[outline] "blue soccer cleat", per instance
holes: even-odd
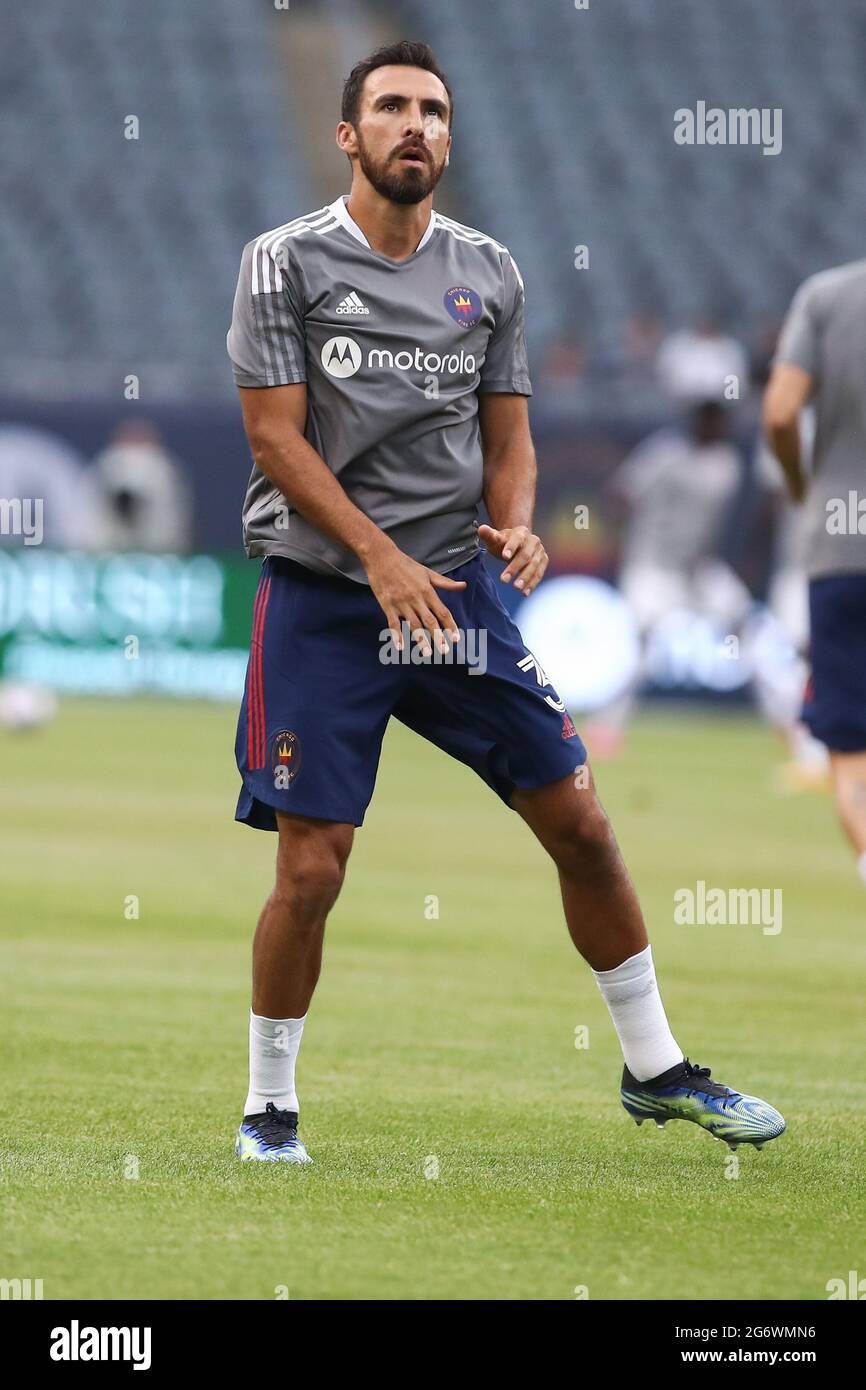
[[[235,1148],[236,1155],[243,1161],[286,1162],[302,1164],[313,1163],[304,1146],[297,1134],[298,1113],[279,1109],[269,1101],[264,1112],[245,1116],[239,1128]]]
[[[638,1082],[625,1067],[623,1071],[621,1097],[623,1106],[639,1125],[652,1118],[660,1129],[670,1119],[689,1120],[701,1126],[716,1138],[725,1141],[733,1151],[739,1144],[751,1144],[759,1150],[766,1142],[779,1136],[785,1129],[785,1122],[780,1113],[764,1100],[737,1092],[711,1079],[710,1068],[693,1066],[686,1057],[682,1063],[648,1081]]]

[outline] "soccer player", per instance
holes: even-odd
[[[814,736],[828,747],[838,814],[856,855],[860,876],[866,883],[866,492],[866,261],[862,260],[811,276],[797,291],[783,326],[764,400],[764,421],[769,443],[781,464],[792,499],[805,505],[809,592],[811,676],[803,714]],[[801,459],[800,415],[810,400],[815,407],[815,431],[810,478]]]
[[[640,635],[642,651],[640,665],[626,692],[598,714],[585,731],[594,758],[615,757],[622,749],[624,728],[646,674],[648,644],[652,634],[666,616],[679,610],[703,615],[727,633],[741,623],[752,602],[747,589],[721,555],[723,535],[741,482],[742,462],[738,451],[729,439],[725,408],[718,400],[708,397],[691,403],[679,426],[658,428],[638,444],[615,471],[610,491],[627,509],[618,585],[633,614]]]
[[[558,695],[507,615],[479,552],[482,545],[505,563],[500,579],[529,595],[544,575],[548,557],[532,526],[536,463],[528,424],[523,282],[509,251],[493,238],[432,211],[432,194],[450,158],[453,99],[448,82],[427,45],[402,40],[356,64],[344,87],[337,142],[352,164],[351,194],[257,238],[244,248],[228,344],[254,462],[244,509],[246,552],[264,558],[254,609],[251,654],[235,749],[243,783],[235,818],[255,828],[278,830],[276,884],[262,912],[254,939],[249,1088],[235,1149],[243,1160],[309,1162],[298,1131],[295,1061],[320,966],[325,920],[341,888],[353,838],[372,794],[383,735],[391,714],[478,773],[539,839],[556,865],[571,939],[594,971],[625,1055],[621,1100],[635,1120],[689,1118],[730,1143],[760,1143],[783,1132],[784,1120],[769,1104],[721,1085],[685,1058],[667,1023],[638,901],[588,773],[585,749]],[[477,524],[482,499],[492,524]]]

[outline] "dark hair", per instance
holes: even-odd
[[[416,67],[430,72],[441,81],[447,92],[449,105],[449,131],[453,120],[453,95],[447,79],[440,67],[431,48],[426,43],[407,40],[401,40],[380,47],[367,57],[356,63],[344,84],[341,108],[341,120],[356,125],[363,86],[368,75],[377,68],[388,65],[402,65]]]

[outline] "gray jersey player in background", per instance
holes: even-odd
[[[768,439],[782,466],[792,499],[805,507],[805,549],[809,577],[811,678],[803,714],[813,733],[830,751],[837,807],[844,828],[854,848],[861,876],[866,883],[866,259],[810,277],[797,292],[782,330],[764,401],[764,421]],[[800,414],[810,400],[815,409],[815,434],[811,472],[808,476],[801,455]]]

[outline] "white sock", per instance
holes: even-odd
[[[657,985],[650,945],[612,970],[593,972],[608,1008],[621,1045],[626,1066],[637,1081],[644,1081],[655,1077],[682,1063],[684,1055],[671,1033]]]
[[[299,1108],[295,1085],[295,1067],[306,1016],[298,1019],[272,1019],[255,1015],[251,1010],[249,1032],[249,1090],[243,1111],[244,1115],[257,1114],[265,1111],[267,1103],[271,1102],[278,1108],[297,1112]]]
[[[865,852],[859,856],[857,863],[858,872],[865,885],[866,883],[866,852]]]

